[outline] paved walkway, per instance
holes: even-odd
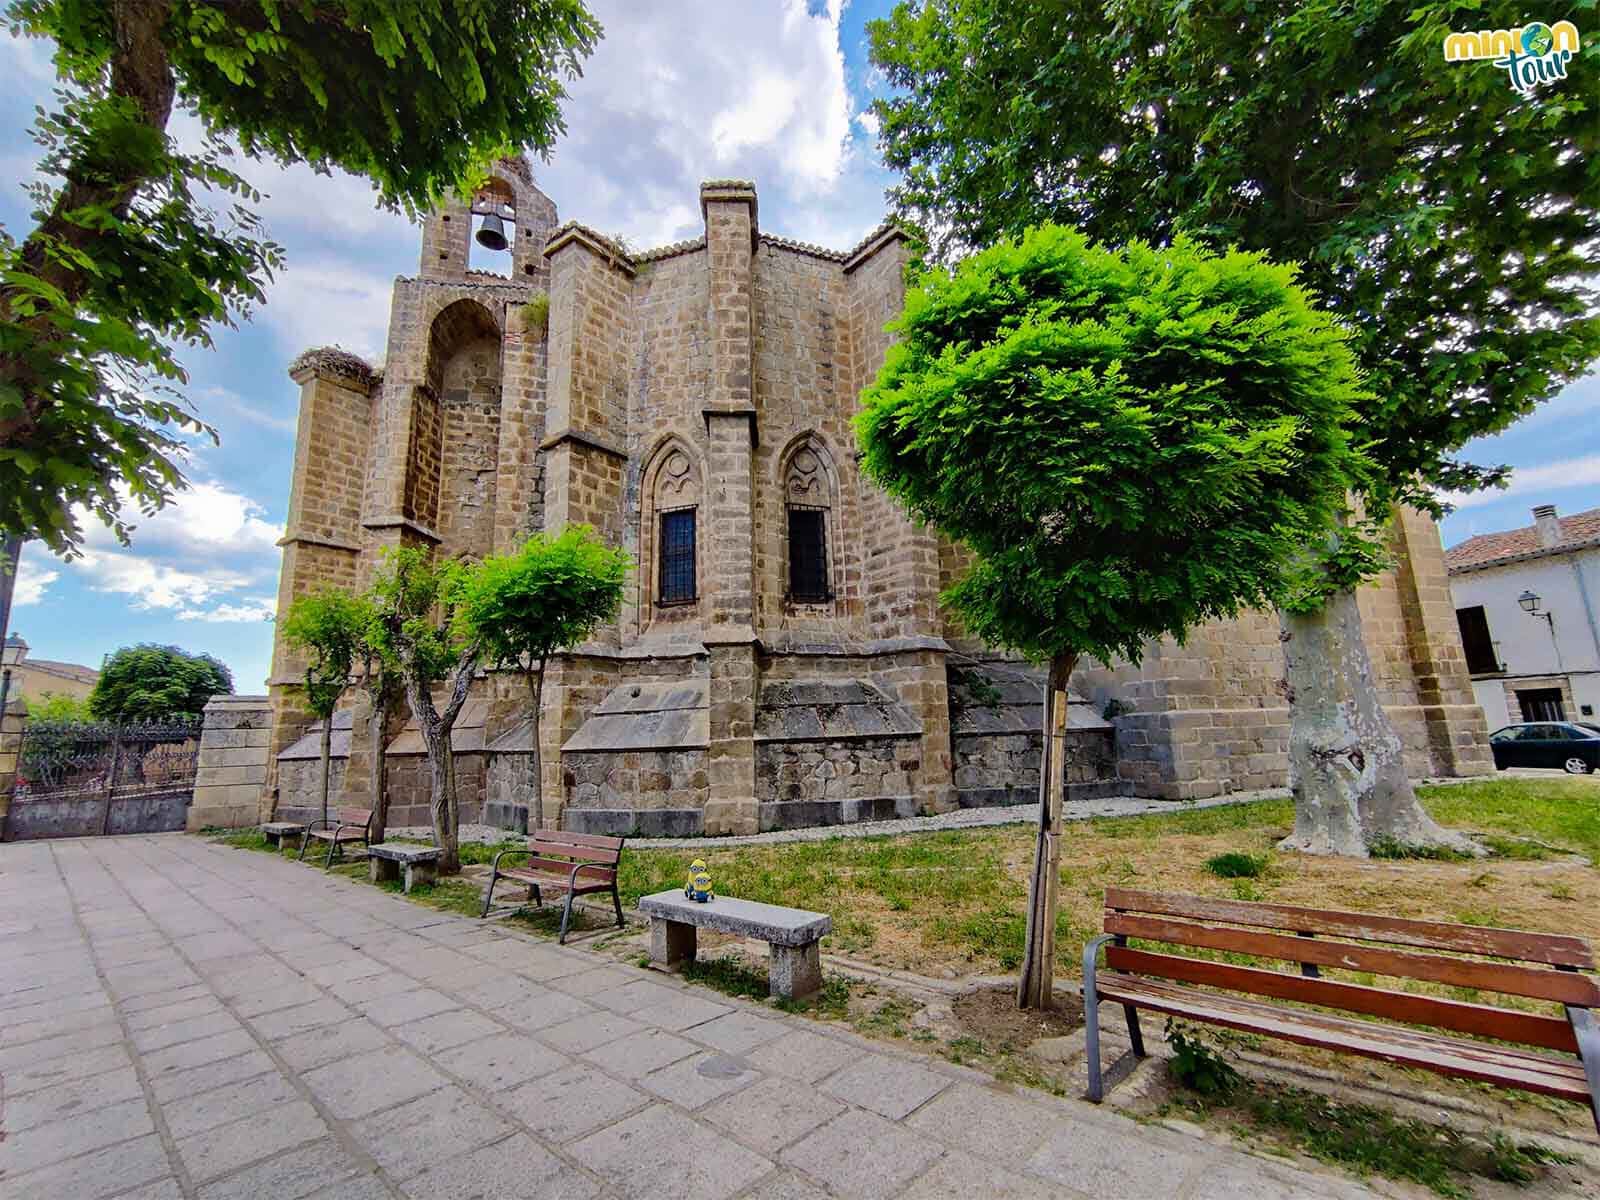
[[[291,863],[178,835],[0,845],[0,1197],[21,1198],[257,1198],[498,1197],[578,1198],[883,1197],[1351,1198],[1363,1189],[1130,1121],[1080,1102],[1014,1092],[987,1077],[697,989],[648,971],[599,964],[592,955],[444,913]]]

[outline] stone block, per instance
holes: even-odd
[[[697,947],[697,933],[694,925],[663,918],[654,918],[650,922],[651,944],[650,958],[655,964],[669,970],[676,970],[695,960]]]
[[[904,1117],[950,1085],[949,1078],[911,1063],[877,1054],[867,1054],[826,1081],[821,1087],[831,1095],[894,1120]]]
[[[801,946],[813,943],[832,930],[832,919],[828,915],[720,895],[708,903],[698,903],[685,896],[681,890],[673,889],[641,898],[638,906],[641,913],[651,917],[754,938],[778,945]]]
[[[772,1171],[772,1162],[663,1105],[656,1105],[612,1127],[591,1135],[569,1148],[574,1158],[608,1181],[620,1195],[635,1200],[667,1194],[703,1200],[727,1200]],[[662,1187],[670,1179],[670,1190]]]
[[[895,1195],[909,1182],[931,1166],[943,1154],[942,1146],[879,1116],[860,1110],[850,1110],[819,1128],[781,1153],[780,1161],[824,1183],[833,1195],[863,1200],[877,1200]],[[1105,1195],[1131,1195],[1136,1193],[1112,1189]]]
[[[788,999],[806,998],[818,992],[822,985],[819,945],[813,942],[804,946],[788,946],[773,944],[769,952],[769,992],[771,996]]]

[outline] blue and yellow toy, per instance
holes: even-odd
[[[714,898],[712,882],[704,860],[697,858],[691,862],[685,888],[685,895],[692,900],[703,903],[708,902]]]

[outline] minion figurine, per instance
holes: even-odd
[[[712,882],[704,860],[697,858],[691,862],[685,888],[686,897],[697,902],[704,903],[713,899],[714,895]]]

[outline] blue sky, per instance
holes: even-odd
[[[141,641],[169,642],[215,654],[232,667],[239,691],[262,691],[270,659],[272,611],[293,451],[297,395],[284,367],[301,349],[334,343],[376,359],[381,355],[392,279],[415,271],[419,233],[404,220],[376,209],[364,181],[246,162],[240,168],[268,197],[262,207],[272,236],[286,247],[288,264],[268,290],[268,304],[240,329],[219,331],[214,351],[186,353],[192,402],[220,434],[221,445],[198,447],[188,469],[195,487],[157,517],[141,521],[128,550],[93,525],[84,559],[63,564],[32,544],[25,549],[11,627],[27,639],[35,656],[92,664],[120,646]],[[735,176],[757,180],[763,229],[823,245],[847,247],[881,219],[890,178],[877,158],[865,109],[877,83],[866,60],[864,24],[892,6],[888,0],[744,0],[738,3],[590,0],[608,33],[565,105],[569,134],[534,172],[561,212],[645,248],[697,234],[700,224],[696,186],[702,178]],[[1520,469],[1508,493],[1468,498],[1444,525],[1446,542],[1527,522],[1529,505],[1553,501],[1564,513],[1600,505],[1600,381],[1591,376],[1514,429],[1471,451],[1480,461],[1505,461]],[[48,104],[53,81],[47,46],[0,36],[0,68],[13,83],[0,93],[0,224],[19,237],[28,229],[25,183],[36,155],[27,133],[35,105]]]

